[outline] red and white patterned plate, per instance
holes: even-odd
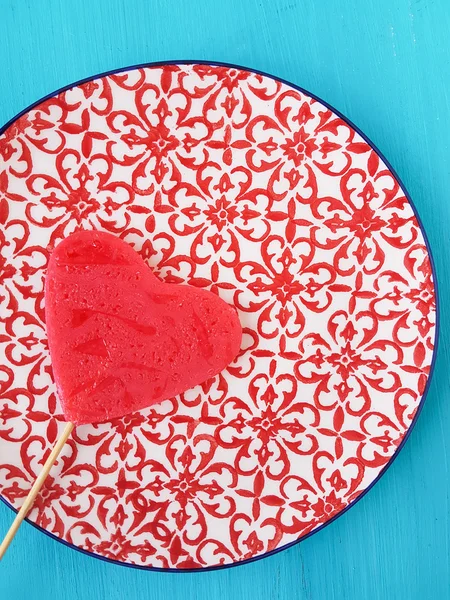
[[[136,566],[174,569],[203,568],[245,561],[289,545],[328,523],[367,490],[393,457],[407,435],[425,393],[433,360],[436,328],[436,300],[430,256],[417,217],[396,176],[373,146],[344,118],[305,91],[269,76],[227,65],[195,64],[150,65],[114,73],[72,86],[30,108],[5,128],[0,137],[1,312],[0,327],[0,488],[4,501],[18,509],[63,426],[49,362],[43,314],[43,284],[49,252],[59,240],[80,227],[111,231],[133,245],[163,280],[208,288],[238,308],[244,331],[242,353],[223,374],[179,397],[113,422],[77,428],[28,519],[64,542],[104,558]]]

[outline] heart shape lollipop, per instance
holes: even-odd
[[[214,294],[195,287],[163,283],[157,278],[139,255],[125,242],[111,234],[94,231],[80,231],[63,240],[51,255],[46,278],[46,325],[55,381],[66,420],[77,424],[98,422],[122,416],[183,392],[220,372],[235,358],[241,343],[241,327],[235,310]]]
[[[59,244],[52,254],[48,266],[45,289],[45,310],[48,339],[55,381],[67,425],[54,447],[0,546],[0,560],[4,555],[20,525],[30,509],[51,468],[76,424],[94,423],[122,416],[183,392],[217,374],[234,359],[239,350],[242,332],[236,311],[215,295],[194,287],[166,284],[157,279],[142,259],[128,244],[110,234],[93,231],[82,231],[71,235]]]

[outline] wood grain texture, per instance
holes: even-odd
[[[138,571],[110,565],[68,549],[24,524],[0,567],[0,598],[15,600],[59,597],[69,600],[205,599],[344,600],[450,600],[449,508],[450,478],[450,385],[449,376],[450,324],[449,241],[450,221],[450,14],[448,0],[232,0],[223,3],[216,0],[71,0],[0,0],[0,124],[6,121],[30,103],[65,84],[102,71],[148,61],[180,58],[207,59],[237,63],[273,73],[317,93],[353,120],[386,155],[407,186],[427,229],[440,279],[441,331],[439,358],[430,393],[414,433],[387,474],[364,499],[332,525],[295,548],[256,563],[224,571],[199,574],[162,574]],[[0,530],[6,531],[12,516],[7,507],[0,505]]]

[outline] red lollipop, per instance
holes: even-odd
[[[0,547],[1,558],[31,506],[49,471],[75,424],[96,423],[125,415],[181,393],[219,373],[236,357],[241,343],[242,330],[235,310],[214,294],[194,287],[162,283],[151,271],[142,259],[128,244],[108,233],[92,231],[82,231],[73,234],[60,243],[51,255],[47,272],[45,291],[47,332],[55,382],[67,425]]]

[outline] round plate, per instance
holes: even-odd
[[[228,565],[271,553],[307,536],[343,512],[380,476],[407,436],[427,388],[436,336],[436,300],[431,262],[424,235],[404,189],[379,152],[348,121],[309,93],[274,77],[228,65],[172,63],[144,66],[108,74],[71,86],[31,107],[7,126],[0,137],[1,303],[0,487],[4,501],[18,509],[64,425],[55,392],[45,334],[43,285],[49,252],[58,241],[79,228],[108,230],[134,246],[162,280],[207,288],[237,306],[244,331],[241,355],[220,376],[160,405],[105,424],[77,427],[29,515],[30,521],[62,541],[100,557],[146,568],[191,569]]]

